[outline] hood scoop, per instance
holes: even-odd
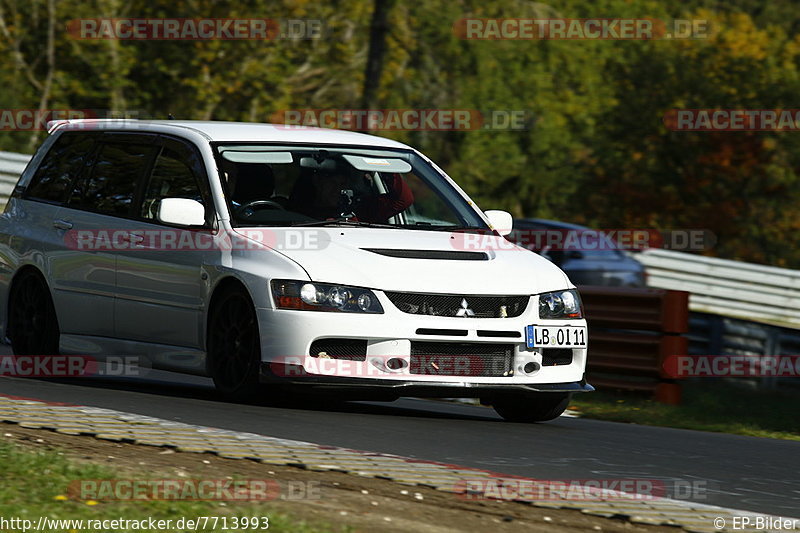
[[[362,250],[385,256],[398,258],[419,259],[450,260],[473,261],[484,261],[489,260],[489,255],[484,252],[459,251],[441,250],[420,250],[398,249],[372,248],[362,248]]]

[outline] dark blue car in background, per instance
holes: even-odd
[[[609,245],[602,238],[590,241],[598,245],[589,247],[575,246],[547,246],[548,242],[559,241],[563,244],[568,234],[580,235],[584,232],[596,233],[591,228],[563,222],[543,219],[514,219],[513,231],[506,238],[516,243],[546,257],[562,269],[575,285],[593,285],[639,287],[646,287],[646,275],[644,266],[627,252]],[[553,237],[548,241],[548,234]]]

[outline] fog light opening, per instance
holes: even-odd
[[[524,372],[527,374],[532,374],[539,371],[541,367],[541,366],[538,362],[532,361],[527,363],[526,363],[523,368]]]
[[[398,357],[394,357],[389,359],[386,363],[386,367],[391,370],[400,370],[408,366],[408,362],[404,359]]]

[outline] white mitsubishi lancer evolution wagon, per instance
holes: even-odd
[[[565,274],[547,260],[504,239],[511,228],[511,215],[502,211],[481,212],[459,186],[428,158],[409,146],[384,138],[336,130],[262,124],[188,121],[126,121],[74,120],[50,122],[48,136],[22,175],[0,219],[0,328],[16,355],[130,356],[153,368],[212,377],[217,389],[232,397],[322,392],[344,398],[395,399],[402,396],[479,398],[507,420],[527,422],[553,419],[563,413],[573,393],[594,390],[585,380],[587,330],[579,295]]]

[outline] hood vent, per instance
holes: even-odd
[[[363,250],[385,256],[399,258],[422,259],[449,260],[484,261],[489,259],[489,255],[484,252],[457,251],[441,250],[419,250],[397,249],[369,248],[364,248]]]

